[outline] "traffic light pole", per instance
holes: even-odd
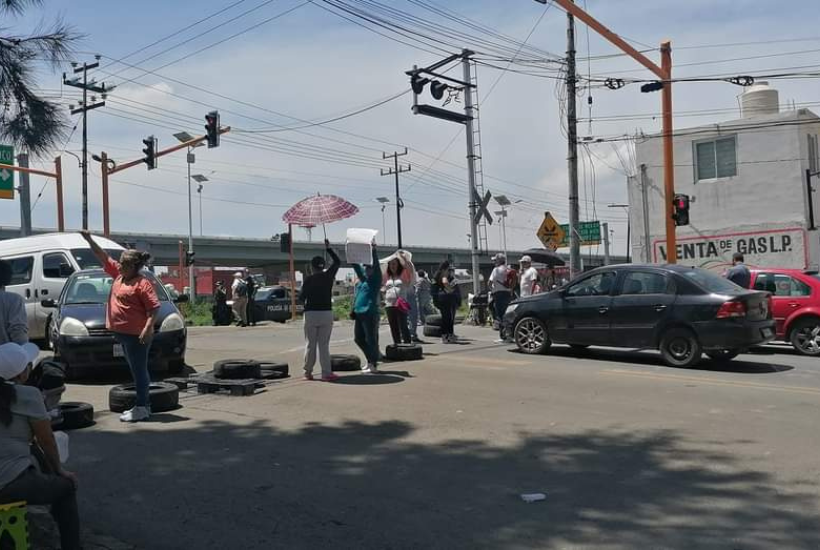
[[[109,221],[110,217],[108,196],[109,176],[140,165],[144,164],[144,159],[140,159],[127,162],[118,166],[110,160],[105,152],[101,152],[100,158],[105,160],[102,163],[102,168],[103,204],[104,236],[110,238],[110,226]],[[191,148],[200,143],[207,140],[207,136],[200,136],[193,139],[156,152],[155,156],[156,158],[170,154],[182,149]],[[219,135],[227,133],[231,130],[231,127],[224,127],[219,130]],[[109,168],[109,164],[113,165]]]
[[[604,25],[578,6],[571,0],[554,0],[561,8],[580,20],[595,32],[634,59],[658,77],[663,84],[662,97],[662,133],[664,157],[665,220],[666,234],[667,262],[674,265],[677,261],[675,223],[673,219],[674,179],[673,121],[672,112],[672,71],[671,42],[667,40],[661,43],[661,66],[657,65]],[[535,0],[540,3],[546,4],[548,0]]]
[[[189,227],[188,242],[188,257],[192,259],[193,249],[192,195],[191,178],[192,147],[188,146],[187,169],[188,199],[188,223]],[[192,301],[195,301],[196,297],[196,292],[195,269],[192,260],[188,267],[189,271],[190,296]]]
[[[65,232],[63,193],[63,182],[61,160],[59,156],[54,159],[55,172],[50,172],[43,170],[33,168],[11,165],[0,163],[0,169],[3,169],[15,172],[38,175],[55,179],[57,210],[57,227],[59,232]]]

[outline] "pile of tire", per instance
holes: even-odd
[[[179,408],[179,387],[173,384],[162,382],[153,382],[149,388],[149,400],[151,405],[151,409],[154,413],[170,411]],[[134,383],[115,386],[109,391],[109,410],[113,412],[124,412],[134,407],[136,403],[136,391]]]
[[[425,325],[423,329],[423,335],[426,337],[442,337],[442,328],[441,330],[442,320],[441,315],[436,314],[434,315],[427,315],[425,319]]]
[[[423,349],[421,345],[415,344],[389,344],[386,348],[385,356],[388,361],[415,361],[423,359]]]
[[[285,363],[266,361],[261,361],[246,359],[227,359],[214,362],[213,374],[215,378],[229,380],[271,378],[283,378],[289,376],[289,365]]]

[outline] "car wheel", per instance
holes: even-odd
[[[178,386],[169,383],[157,382],[149,385],[149,398],[152,412],[156,413],[174,410],[179,407],[179,390]],[[109,408],[111,412],[119,413],[129,410],[135,406],[136,402],[136,390],[134,384],[124,384],[112,388],[109,393]]]
[[[718,361],[729,361],[733,359],[739,355],[741,351],[739,350],[728,349],[724,350],[717,350],[707,351],[705,354],[713,360]]]
[[[700,361],[702,354],[702,347],[695,334],[688,329],[676,328],[666,332],[661,342],[660,350],[664,360],[669,366],[678,367],[691,367],[695,365]]]
[[[74,402],[64,402],[59,404],[62,421],[55,426],[54,429],[65,430],[69,430],[80,429],[94,425],[94,410],[92,405],[86,403]]]
[[[525,317],[516,324],[514,330],[514,341],[520,351],[529,354],[545,354],[551,345],[547,329],[543,322],[533,317]]]
[[[797,321],[790,334],[790,341],[794,348],[803,355],[814,356],[820,355],[820,319],[812,318],[808,318]]]

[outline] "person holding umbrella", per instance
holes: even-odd
[[[329,382],[339,378],[332,371],[330,352],[330,339],[333,327],[332,292],[336,276],[341,263],[340,258],[330,246],[330,242],[326,238],[325,243],[326,251],[332,260],[331,266],[325,270],[325,257],[315,256],[311,261],[311,267],[312,273],[305,278],[299,296],[304,303],[304,328],[306,343],[304,359],[304,377],[308,380],[313,380],[313,372],[318,348],[320,363],[322,371],[322,380]]]

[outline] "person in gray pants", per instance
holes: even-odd
[[[304,330],[306,342],[304,361],[304,377],[308,380],[313,380],[313,370],[316,362],[317,348],[322,372],[322,380],[330,382],[338,378],[332,371],[329,345],[334,321],[332,309],[332,291],[340,264],[340,259],[334,250],[330,246],[329,241],[325,240],[327,254],[332,258],[332,265],[326,270],[323,256],[317,256],[312,259],[311,264],[312,273],[305,278],[299,297],[304,301]]]

